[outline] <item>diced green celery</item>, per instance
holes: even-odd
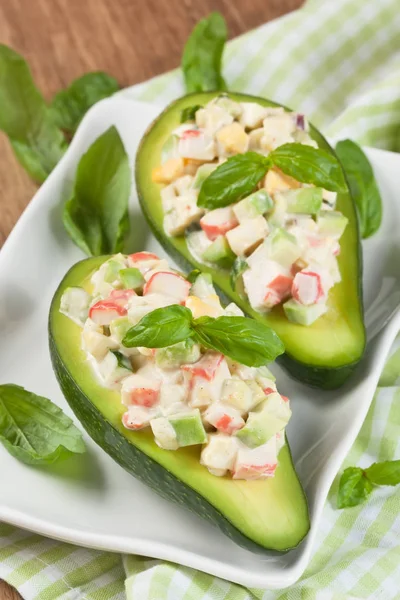
[[[200,189],[205,179],[216,169],[218,165],[214,164],[207,163],[202,165],[198,168],[191,187],[194,189]]]
[[[245,426],[235,434],[246,446],[254,448],[264,444],[273,436],[284,428],[287,424],[291,415],[289,404],[284,402],[278,393],[273,393],[268,396],[254,411],[250,412]]]
[[[235,255],[232,251],[225,236],[222,235],[217,238],[212,243],[206,250],[203,254],[202,258],[207,261],[216,263],[220,266],[226,268],[232,266],[235,259]]]
[[[310,325],[326,312],[327,308],[325,304],[316,304],[308,306],[300,304],[293,299],[290,299],[282,305],[286,316],[291,322],[306,326]]]
[[[199,345],[194,343],[192,339],[187,340],[164,348],[157,348],[155,352],[155,361],[158,366],[165,369],[172,368],[176,368],[183,364],[193,363],[200,359],[201,354]]]
[[[272,200],[266,190],[261,189],[248,196],[233,206],[233,210],[238,221],[241,222],[246,219],[251,219],[264,214],[272,210],[274,205]]]
[[[104,281],[111,284],[117,279],[118,279],[119,273],[123,268],[124,270],[124,265],[120,262],[116,260],[111,259],[107,261],[104,276]]]
[[[128,268],[122,269],[119,273],[119,277],[124,288],[127,289],[132,289],[136,291],[142,288],[145,282],[144,278],[141,273],[139,269],[135,268]]]
[[[196,296],[201,299],[207,298],[211,295],[215,295],[216,292],[213,283],[211,275],[208,273],[199,273],[190,289],[190,295]]]
[[[331,236],[336,238],[340,238],[344,231],[348,223],[348,219],[341,213],[337,211],[326,211],[322,210],[318,215],[317,219],[317,223],[319,230],[319,232],[323,235]]]
[[[122,317],[114,320],[110,323],[110,335],[120,343],[129,329],[134,325],[129,321],[128,317]]]
[[[163,164],[168,160],[172,158],[176,158],[177,154],[179,139],[177,135],[173,134],[168,137],[161,150],[161,163]]]
[[[203,425],[200,412],[197,408],[190,413],[173,415],[168,419],[176,434],[178,446],[183,447],[193,445],[202,444],[207,441],[207,435]]]
[[[312,187],[305,188],[300,188],[292,190],[288,190],[280,193],[285,197],[287,204],[287,210],[289,213],[300,214],[309,214],[314,215],[318,213],[321,209],[323,197],[323,192],[322,188]]]
[[[285,228],[278,227],[268,236],[267,241],[269,255],[271,259],[288,268],[301,256],[301,249],[299,246],[295,237],[284,229]]]

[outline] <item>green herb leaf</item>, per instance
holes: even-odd
[[[241,297],[245,297],[245,293],[242,275],[244,271],[248,269],[248,264],[246,260],[242,257],[237,257],[234,262],[230,274],[230,283],[233,290],[238,293]]]
[[[67,148],[67,144],[63,134],[54,123],[49,110],[41,94],[35,85],[29,68],[25,60],[13,50],[4,45],[0,45],[0,129],[8,136],[17,157],[28,173],[39,183],[43,182],[61,158]]]
[[[129,228],[128,203],[131,186],[131,173],[127,154],[117,130],[113,125],[94,142],[80,160],[77,171],[73,194],[64,207],[63,219],[65,227],[71,238],[86,254],[95,256],[100,255],[117,253],[123,249],[124,238]]]
[[[100,100],[110,96],[119,89],[118,82],[112,77],[102,72],[88,73],[77,79],[66,89],[56,94],[51,103],[51,111],[54,120],[57,126],[71,134],[75,133],[78,126],[83,117],[90,107]]]
[[[117,361],[117,365],[119,368],[123,368],[132,371],[132,366],[130,361],[128,357],[124,355],[120,352],[115,350],[111,350],[111,353],[116,357]]]
[[[342,164],[349,184],[350,190],[357,207],[362,238],[367,238],[374,234],[379,228],[382,220],[382,201],[372,168],[366,156],[360,147],[354,142],[347,139],[336,144],[336,151]]]
[[[188,281],[193,284],[201,273],[202,272],[198,269],[193,269],[186,277],[187,281]]]
[[[198,110],[202,108],[202,106],[200,105],[196,105],[192,106],[189,106],[183,109],[181,113],[181,123],[185,123],[189,121],[194,121],[195,119],[195,115]]]
[[[162,308],[156,309],[143,317],[138,324],[129,329],[123,339],[122,344],[126,347],[132,347],[163,348],[186,340],[193,335],[191,327],[192,315],[191,311],[187,308],[179,305],[172,305]]]
[[[365,475],[363,469],[356,467],[348,467],[343,473],[340,480],[339,485],[338,499],[337,502],[339,508],[343,508],[355,506],[363,502],[371,492],[373,486],[369,480]]]
[[[261,323],[245,317],[235,317],[224,316],[213,319],[209,317],[201,317],[193,321],[193,327],[198,341],[206,347],[220,352],[234,360],[249,366],[259,367],[274,360],[279,355],[284,352],[284,345],[275,332],[269,327]]]
[[[50,464],[59,459],[67,458],[71,453],[84,453],[86,449],[81,434],[70,418],[66,416],[60,408],[47,399],[36,395],[19,386],[10,384],[0,385],[0,440],[11,455],[29,465]]]
[[[388,485],[392,486],[396,485],[400,483],[400,460],[396,460],[392,461],[387,461],[373,464],[365,470],[365,475],[373,484],[378,485]]]
[[[187,93],[196,92],[220,90],[226,90],[226,84],[221,74],[221,68],[222,56],[227,36],[227,30],[225,21],[222,15],[217,12],[213,12],[206,18],[199,21],[193,30],[185,46],[182,58],[182,67],[186,89]]]
[[[254,152],[247,152],[245,153],[236,155],[229,159],[212,172],[204,181],[201,187],[197,204],[202,207],[212,209],[229,205],[245,196],[250,194],[258,183],[266,173],[270,165],[270,159]]]
[[[323,150],[297,143],[286,143],[270,153],[268,157],[273,164],[292,177],[301,182],[314,184],[329,190],[339,192],[347,189],[341,165],[335,156]]]

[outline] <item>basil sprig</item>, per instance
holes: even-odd
[[[355,506],[365,501],[375,486],[393,486],[400,483],[400,460],[388,461],[379,463],[375,463],[366,469],[362,469],[358,467],[348,467],[343,473],[340,480],[337,504],[339,508],[343,508]]]
[[[367,238],[371,236],[379,229],[382,218],[382,201],[371,165],[368,159],[360,147],[353,141],[347,139],[340,142],[336,145],[336,151],[342,163],[349,185],[352,196],[356,204],[362,238]]]
[[[182,60],[182,67],[185,85],[187,93],[220,90],[226,90],[226,84],[221,73],[221,68],[222,56],[227,37],[227,30],[225,21],[222,15],[217,12],[213,12],[208,17],[201,20],[197,23],[185,45]]]
[[[84,453],[86,449],[80,432],[69,417],[65,415],[61,409],[46,398],[38,396],[17,385],[6,384],[0,386],[0,440],[9,453],[26,464],[35,465],[49,464],[69,456],[74,453]]]
[[[128,211],[128,203],[131,186],[131,173],[128,157],[116,127],[112,126],[94,142],[80,160],[78,165],[72,197],[65,204],[63,216],[64,225],[71,238],[86,254],[96,256],[104,254],[113,254],[122,250],[126,234],[129,228]]]
[[[335,156],[323,150],[296,143],[289,143],[279,147],[267,156],[252,152],[235,155],[217,168],[205,179],[200,190],[198,201],[199,206],[209,209],[227,206],[250,194],[269,169],[275,166],[299,181],[316,185],[332,191],[343,191],[347,188],[340,164]]]
[[[181,123],[185,123],[189,121],[193,121],[195,120],[195,116],[197,111],[203,107],[200,105],[192,105],[194,106],[189,106],[185,108],[181,111],[181,117],[180,121]]]
[[[245,365],[258,367],[272,361],[284,351],[283,343],[274,331],[267,326],[245,317],[233,316],[235,317],[222,316],[217,318],[205,317],[193,319],[190,309],[177,305],[172,305],[167,307],[154,310],[141,319],[139,323],[128,330],[122,342],[125,347],[136,347],[140,346],[152,348],[166,347],[190,338],[208,348],[219,352]]]

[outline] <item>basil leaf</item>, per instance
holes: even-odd
[[[396,485],[400,483],[400,460],[396,460],[392,461],[387,461],[373,464],[365,470],[365,475],[373,484],[378,485],[388,485],[392,486]]]
[[[216,350],[236,361],[248,366],[260,367],[276,359],[276,357],[284,352],[284,345],[275,332],[269,327],[261,323],[245,317],[235,317],[224,316],[213,319],[209,317],[201,317],[193,321],[193,326],[197,340],[205,347]]]
[[[186,340],[193,335],[191,327],[192,315],[191,311],[187,308],[179,305],[172,305],[165,307],[156,309],[143,317],[137,324],[128,330],[122,341],[123,345],[128,348],[141,346],[149,348],[160,348],[167,347]]]
[[[204,181],[201,187],[197,204],[201,207],[212,209],[229,205],[252,192],[257,184],[265,174],[270,164],[269,159],[255,152],[247,152],[245,153],[236,155],[230,158],[224,163],[215,169]]]
[[[373,486],[369,480],[365,475],[363,469],[356,467],[348,467],[343,473],[340,480],[339,485],[338,499],[337,502],[339,508],[343,508],[355,506],[363,502],[370,494]]]
[[[349,184],[350,190],[357,207],[362,238],[367,238],[374,234],[379,228],[382,220],[382,201],[372,168],[366,156],[360,147],[354,142],[347,139],[336,144],[336,151],[342,164]]]
[[[131,173],[127,154],[117,130],[113,125],[94,142],[80,160],[77,171],[73,194],[64,207],[63,221],[66,229],[71,238],[86,254],[95,256],[106,254],[113,254],[122,250],[125,236],[129,228],[128,203],[131,186]]]
[[[61,91],[54,96],[50,107],[53,118],[58,127],[69,133],[74,134],[85,113],[97,102],[113,94],[119,89],[118,82],[112,77],[102,72],[94,72],[88,73],[77,79],[66,89]]]
[[[53,121],[49,110],[41,94],[35,85],[29,68],[25,60],[13,50],[4,45],[0,45],[0,129],[8,136],[17,157],[25,169],[37,182],[42,183],[53,169],[65,152],[67,145],[63,134]]]
[[[341,165],[335,156],[323,150],[302,144],[296,143],[288,143],[279,147],[270,153],[268,157],[273,164],[292,177],[301,182],[314,184],[328,190],[339,192],[347,189]]]
[[[66,458],[72,453],[84,453],[86,449],[81,434],[70,418],[66,416],[60,408],[47,399],[36,395],[19,386],[11,384],[0,385],[0,440],[11,455],[29,465],[51,464],[57,460]]]
[[[202,106],[200,105],[193,105],[195,106],[191,106],[184,108],[181,112],[181,117],[180,121],[181,123],[185,123],[189,121],[194,121],[195,119],[195,115],[198,110],[202,108]]]
[[[206,18],[199,21],[193,30],[184,48],[182,59],[182,67],[186,90],[187,93],[196,92],[220,90],[226,90],[226,84],[221,74],[221,68],[222,56],[227,36],[227,30],[225,21],[222,15],[217,12],[213,12]]]
[[[242,298],[246,298],[243,281],[242,275],[248,268],[248,264],[246,260],[242,257],[237,257],[234,262],[230,274],[230,283],[233,290],[239,294]]]

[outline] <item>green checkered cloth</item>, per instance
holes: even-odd
[[[335,509],[338,477],[332,487],[324,511],[311,562],[300,580],[288,589],[279,591],[251,590],[175,564],[134,556],[127,557],[85,549],[47,539],[4,524],[0,526],[0,576],[18,589],[25,600],[112,600],[260,600],[295,600],[299,599],[338,600],[375,597],[387,600],[400,598],[400,487],[376,489],[365,505],[342,511]],[[224,73],[230,89],[268,97],[307,114],[315,124],[330,136],[351,137],[362,144],[400,151],[400,0],[310,0],[303,8],[230,42],[225,54]],[[343,466],[368,464],[400,457],[400,339],[392,349],[367,418]],[[181,72],[175,71],[124,91],[126,96],[163,105],[183,93]]]

